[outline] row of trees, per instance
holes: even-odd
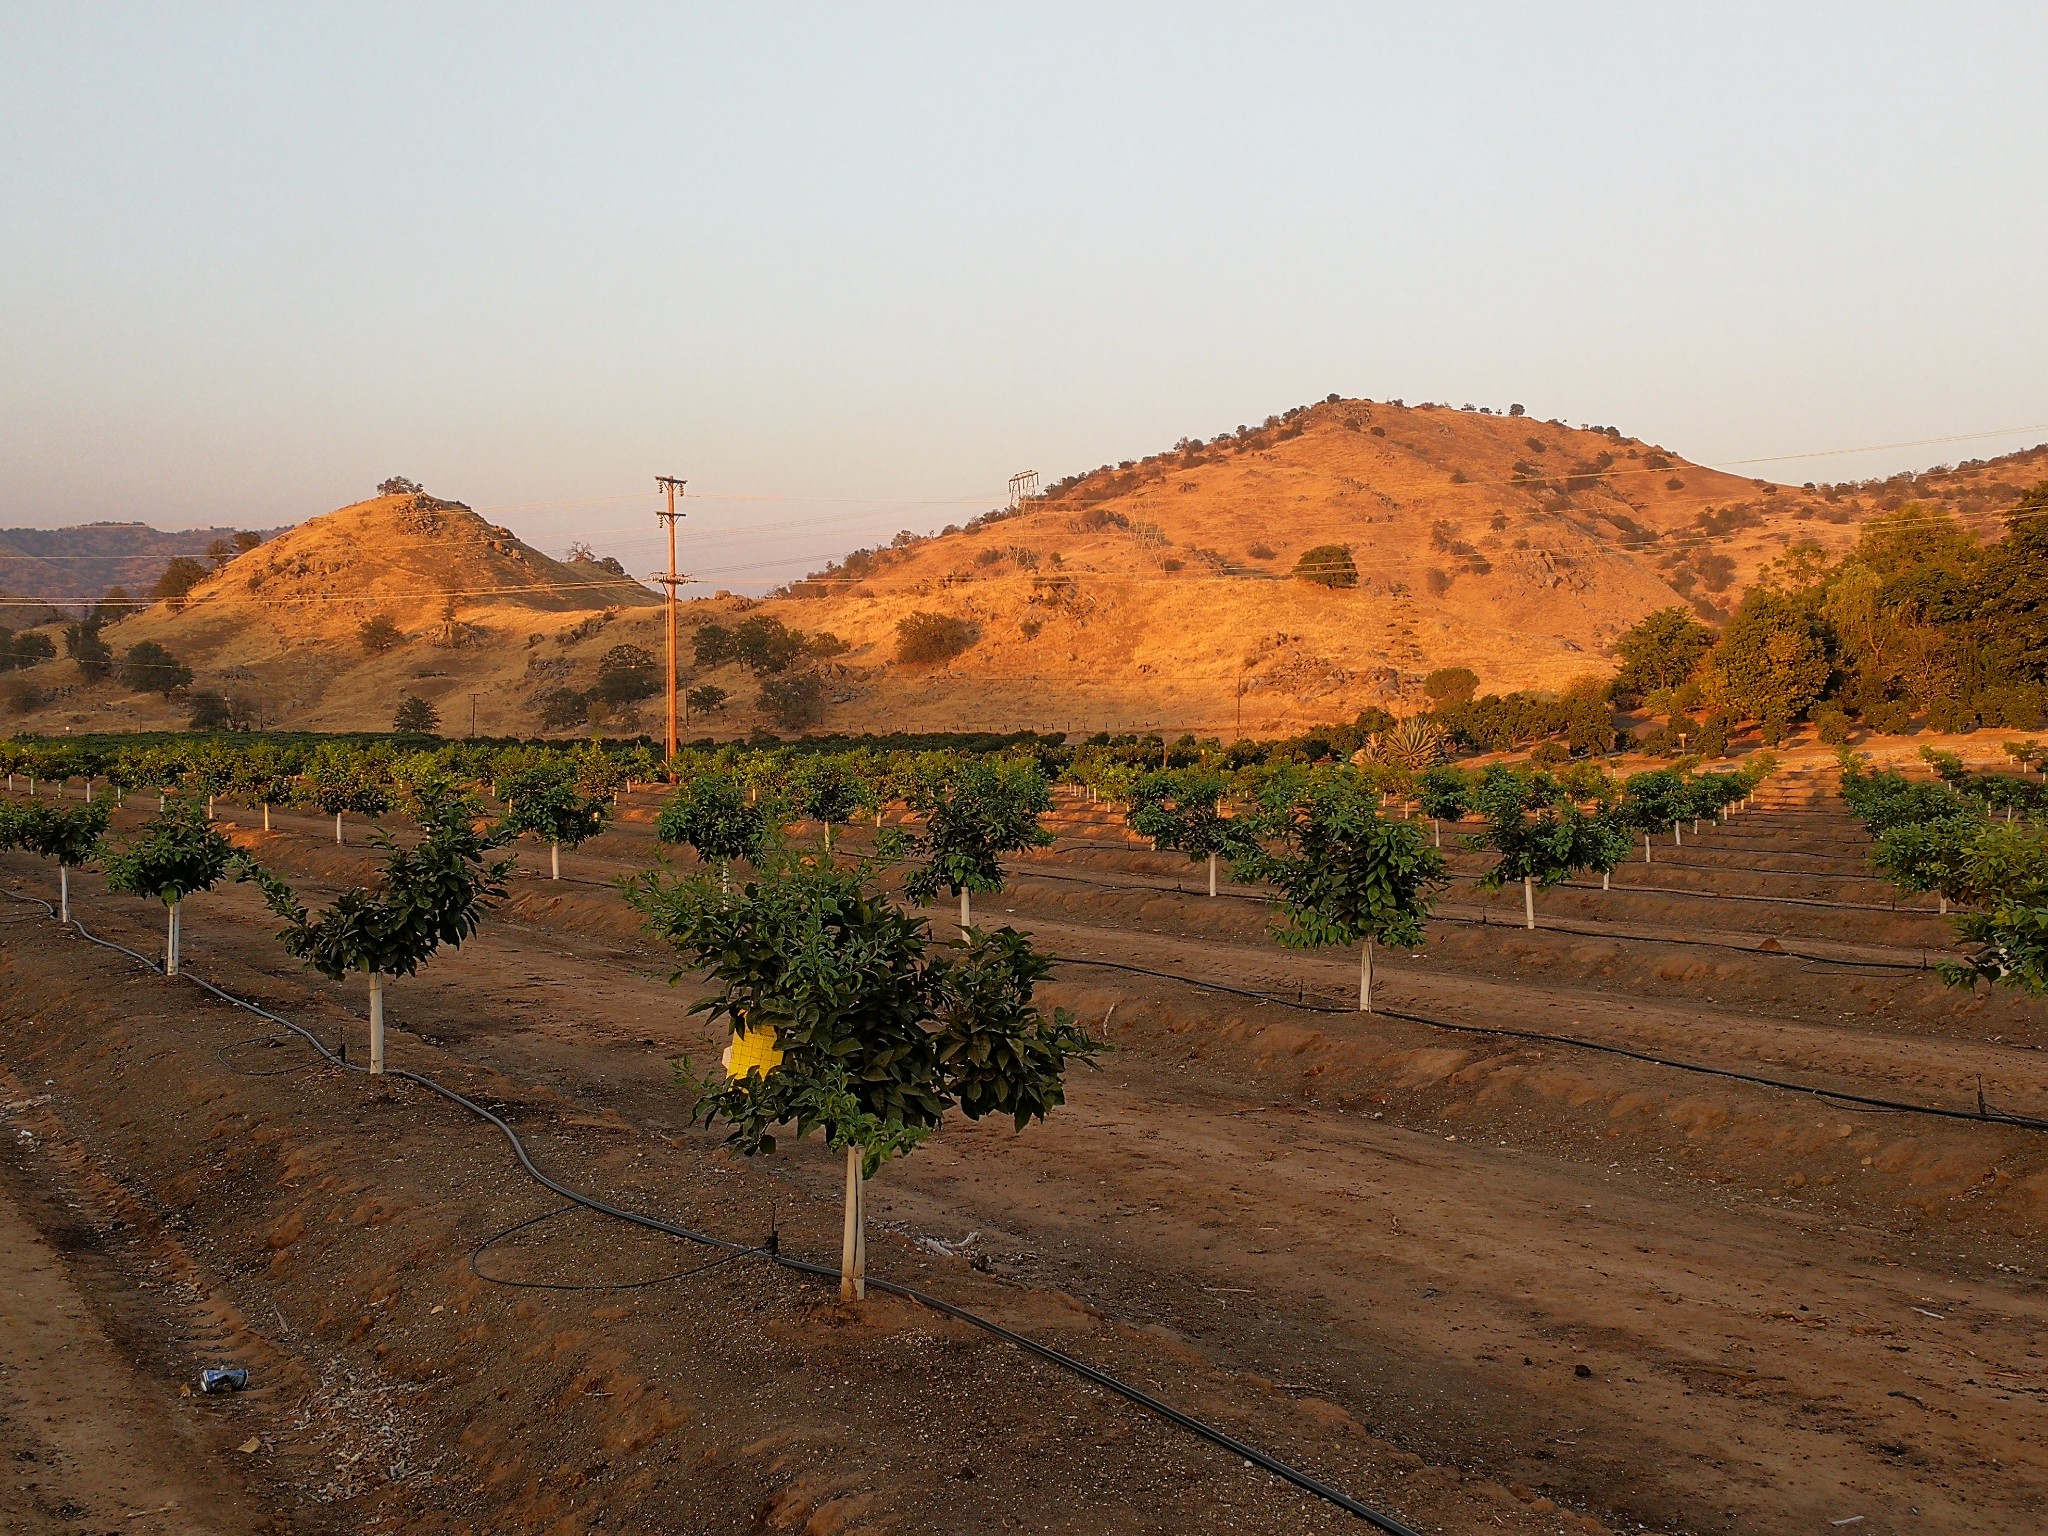
[[[1938,777],[1920,780],[1894,770],[1872,770],[1860,755],[1841,753],[1844,797],[1876,839],[1872,862],[1905,891],[1936,893],[1942,912],[1950,913],[1968,952],[1963,960],[1942,965],[1942,975],[1953,984],[1973,986],[1980,981],[2015,987],[2035,995],[2048,994],[2048,828],[2042,821],[2048,798],[2040,781],[2019,775],[1972,771],[1948,754],[1927,754]]]

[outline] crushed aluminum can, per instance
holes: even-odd
[[[236,1392],[246,1388],[250,1374],[246,1368],[236,1367],[203,1369],[200,1376],[200,1389],[202,1393],[211,1394]]]

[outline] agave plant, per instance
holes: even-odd
[[[1414,772],[1420,772],[1439,765],[1447,756],[1447,734],[1441,725],[1423,716],[1414,716],[1398,721],[1382,735],[1378,733],[1379,761]]]

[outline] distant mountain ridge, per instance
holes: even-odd
[[[147,594],[174,557],[204,558],[210,545],[231,539],[238,530],[227,525],[184,530],[161,530],[142,523],[101,522],[57,528],[0,528],[0,590],[15,596],[77,607],[95,600],[111,587],[119,586],[133,594]],[[285,529],[258,530],[266,541]]]

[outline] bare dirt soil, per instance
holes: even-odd
[[[1205,896],[1200,867],[1132,845],[1112,819],[1070,804],[1059,843],[975,912],[1031,930],[1064,964],[1051,991],[1118,1046],[1047,1125],[954,1125],[872,1185],[871,1265],[1081,1355],[1427,1531],[2023,1532],[2045,1524],[2042,1243],[2048,1137],[2017,1127],[1859,1108],[1824,1091],[2039,1115],[2048,1099],[2039,1004],[1948,989],[1923,964],[1946,947],[1947,925],[1868,876],[1863,836],[1817,771],[1769,786],[1756,808],[1597,882],[1542,894],[1537,931],[1520,928],[1520,895],[1455,885],[1417,958],[1382,958],[1374,1016],[1355,1014],[1356,955],[1300,956],[1272,945],[1252,892]],[[894,1299],[842,1309],[831,1288],[744,1258],[669,1282],[605,1291],[505,1286],[656,1282],[719,1256],[574,1212],[470,1257],[475,1244],[560,1204],[521,1175],[498,1134],[414,1086],[326,1070],[272,1027],[8,903],[0,914],[0,1062],[6,1069],[4,1287],[43,1275],[24,1317],[89,1300],[95,1364],[63,1373],[106,1419],[93,1444],[148,1443],[157,1504],[219,1503],[218,1528],[600,1531],[1316,1531],[1355,1520],[998,1341]],[[655,857],[647,794],[548,882],[544,849],[480,937],[392,990],[393,1060],[479,1096],[514,1124],[550,1172],[607,1198],[734,1238],[829,1260],[837,1247],[837,1160],[810,1143],[748,1165],[691,1125],[673,1064],[719,1048],[609,882]],[[363,998],[291,967],[248,887],[194,898],[184,924],[190,970],[361,1050]],[[363,878],[372,857],[311,817],[235,837],[312,894]],[[160,945],[161,910],[104,895],[92,875],[73,881],[85,925],[144,951]],[[201,1363],[255,1362],[260,1390],[227,1401],[176,1395]],[[44,1444],[14,1365],[24,1331],[8,1312],[6,1449]],[[1806,1085],[1801,1093],[1503,1032],[1556,1035]],[[79,1461],[5,1497],[73,1499]],[[49,873],[10,855],[8,885],[40,895]]]

